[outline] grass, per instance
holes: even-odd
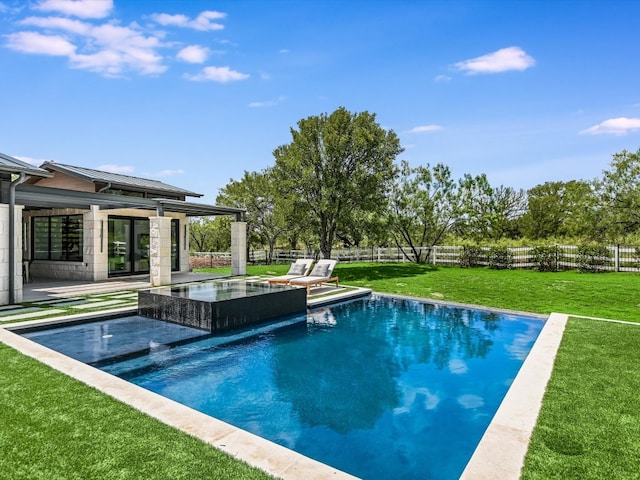
[[[0,479],[110,479],[219,478],[260,479],[268,476],[93,389],[0,344]],[[573,319],[569,323],[529,451],[523,476],[527,479],[558,478],[637,478],[640,439],[640,370],[634,368],[640,337],[640,327]],[[409,264],[338,264],[335,271],[342,283],[370,288],[376,291],[545,314],[553,312],[640,321],[640,294],[637,274],[581,274],[574,272],[551,273],[434,267]],[[249,275],[275,275],[284,273],[289,265],[248,267]]]
[[[531,440],[522,475],[523,480],[572,479],[640,479],[638,459],[640,459],[640,375],[636,360],[640,338],[640,326],[570,318],[554,367],[554,371],[545,394],[539,418]]]
[[[272,478],[262,472],[234,459],[199,440],[182,433],[36,361],[22,355],[0,343],[0,426],[0,479],[14,480],[93,479],[200,479],[209,478],[260,479]]]
[[[14,322],[34,320],[41,320],[65,316],[82,314],[103,312],[106,308],[100,305],[104,301],[118,302],[109,306],[109,308],[137,308],[137,291],[131,290],[107,293],[77,296],[72,299],[60,299],[53,301],[22,302],[21,308],[31,308],[30,314],[37,314],[37,316],[33,316],[21,319],[13,317],[19,316],[23,313],[12,307],[0,308],[0,322]],[[126,295],[130,295],[127,297],[122,297]],[[94,304],[98,306],[91,307]]]
[[[484,268],[465,269],[456,267],[435,267],[427,265],[406,264],[346,263],[337,265],[334,273],[339,276],[341,284],[371,288],[375,291],[463,303],[542,314],[555,312],[640,322],[640,290],[638,286],[640,278],[637,274],[617,273],[584,274],[573,271],[544,273],[526,270],[492,270]],[[277,275],[286,272],[288,265],[248,266],[248,275]],[[228,271],[223,269],[207,269],[202,271],[219,273]]]

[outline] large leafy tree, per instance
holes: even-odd
[[[216,217],[191,217],[189,226],[191,250],[199,252],[210,252],[225,251],[229,249],[231,244],[230,229],[231,217],[227,216],[220,216]]]
[[[544,239],[552,237],[575,237],[592,238],[598,234],[598,222],[596,216],[596,197],[592,183],[582,180],[573,180],[566,182],[549,182],[534,187],[528,191],[528,206],[527,211],[521,220],[521,230],[526,237],[532,239]]]
[[[340,106],[334,113],[308,117],[297,122],[297,128],[291,128],[292,142],[278,147],[273,152],[276,163],[274,167],[282,194],[294,204],[298,222],[311,226],[317,233],[322,254],[325,258],[330,257],[333,244],[338,231],[348,231],[347,224],[353,220],[355,212],[365,212],[382,213],[385,197],[394,173],[394,160],[403,150],[396,134],[391,130],[386,130],[377,123],[374,115],[367,112],[352,113]]]
[[[640,147],[635,153],[624,150],[613,155],[609,170],[604,170],[602,180],[598,185],[602,206],[607,212],[607,219],[606,226],[611,237],[618,238],[640,231]]]
[[[477,196],[487,188],[488,184],[484,176],[473,177],[466,175],[457,182],[453,179],[449,168],[443,164],[412,167],[406,162],[402,162],[389,198],[388,218],[390,230],[396,244],[408,260],[418,263],[424,263],[427,253],[419,247],[436,245],[454,226],[469,221],[470,212],[469,207]]]
[[[466,203],[467,214],[465,222],[457,228],[457,234],[479,241],[486,240],[496,241],[505,238],[515,238],[519,235],[518,226],[518,220],[527,210],[527,196],[525,190],[516,190],[510,187],[501,186],[494,188],[489,185],[484,176],[480,176],[474,191],[469,191],[469,197]]]
[[[247,230],[250,244],[257,246],[268,246],[267,263],[271,261],[277,241],[288,230],[288,221],[287,214],[290,210],[287,201],[280,196],[280,192],[274,179],[272,169],[266,169],[261,172],[245,172],[243,178],[237,182],[233,180],[221,189],[217,198],[217,203],[246,209]]]

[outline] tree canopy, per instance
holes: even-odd
[[[274,150],[275,164],[274,170],[283,196],[288,197],[295,206],[299,221],[311,225],[317,233],[321,251],[324,257],[329,258],[338,229],[351,221],[356,212],[383,212],[387,192],[394,174],[394,160],[403,150],[396,134],[391,130],[385,130],[375,120],[375,115],[366,112],[352,113],[341,107],[332,113],[309,117],[298,122],[297,129],[291,128],[292,141],[288,144],[279,146]]]
[[[273,152],[275,164],[259,172],[245,172],[242,179],[230,181],[220,192],[216,202],[246,209],[250,245],[269,249],[268,260],[277,246],[295,249],[303,246],[311,253],[329,257],[335,244],[351,247],[398,245],[408,260],[424,262],[427,256],[419,247],[429,247],[445,241],[461,239],[477,243],[519,239],[531,240],[536,243],[566,239],[583,242],[606,239],[617,242],[631,238],[640,243],[640,149],[635,153],[624,150],[614,155],[609,169],[604,171],[602,178],[591,180],[552,181],[537,185],[527,191],[514,189],[508,186],[491,186],[486,176],[465,174],[456,181],[447,165],[441,163],[412,166],[396,158],[404,151],[395,132],[380,127],[374,114],[367,112],[353,113],[342,107],[329,114],[325,113],[299,120],[291,130],[291,142],[277,147]],[[192,240],[199,250],[211,245],[224,246],[229,235],[220,235],[220,224],[206,219],[192,224]]]

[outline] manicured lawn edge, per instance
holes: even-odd
[[[572,317],[568,322],[545,395],[537,423],[532,436],[521,477],[525,480],[550,479],[623,479],[640,478],[638,460],[640,456],[640,374],[637,361],[640,344],[640,325]]]
[[[159,479],[225,478],[256,479],[272,478],[263,472],[246,464],[199,440],[136,410],[91,387],[0,343],[0,362],[3,374],[0,378],[0,425],[0,479]]]
[[[84,409],[77,409],[78,401],[92,404],[94,395],[104,395],[84,385],[69,387],[65,376],[0,345],[0,400],[3,406],[0,417],[3,428],[0,432],[0,478],[167,478],[168,471],[170,478],[270,478],[228,456],[219,467],[231,469],[222,473],[211,465],[193,468],[189,460],[181,463],[170,455],[145,457],[139,454],[156,442],[142,443],[126,433],[127,428],[142,432],[151,431],[150,438],[164,437],[164,429],[172,429],[128,407],[125,417],[113,407],[95,407],[101,414],[92,416]],[[542,273],[522,271],[492,271],[485,269],[434,268],[426,265],[398,264],[339,264],[336,270],[342,283],[370,288],[375,291],[544,314],[555,310],[579,315],[640,321],[637,275],[620,273],[604,274],[580,274],[576,272]],[[627,456],[623,456],[622,465],[615,464],[619,448],[625,448],[639,459],[638,406],[637,399],[626,399],[626,375],[637,357],[638,339],[630,343],[613,339],[606,342],[616,351],[616,368],[608,368],[603,374],[593,369],[589,383],[596,393],[606,386],[607,396],[597,396],[595,402],[588,401],[598,412],[595,431],[605,439],[608,424],[616,425],[616,435],[628,436],[629,445],[611,441],[612,448],[597,448],[610,453],[605,460],[587,454],[584,445],[575,448],[571,441],[584,435],[579,432],[558,441],[542,427],[544,408],[552,408],[551,432],[570,431],[575,419],[567,399],[589,397],[575,382],[564,378],[582,370],[578,367],[600,353],[598,331],[587,338],[578,329],[566,331],[560,351],[564,352],[565,339],[571,339],[568,357],[577,356],[578,361],[568,361],[572,368],[555,370],[527,456],[522,478],[595,478],[606,469],[608,474],[604,478],[638,478],[629,473]],[[217,450],[178,431],[179,437],[170,436],[180,458],[190,457],[192,449]],[[277,275],[287,270],[287,265],[248,268],[251,275]],[[622,427],[605,415],[607,409],[619,396],[628,409],[613,409],[622,421]],[[111,455],[107,443],[119,446],[114,460],[97,458],[80,445]],[[582,473],[577,476],[566,476],[566,463],[555,461],[549,451],[575,462],[571,468]],[[39,420],[65,418],[65,434]],[[586,338],[591,357],[578,356],[574,351]],[[136,423],[143,421],[132,417],[143,417],[162,427],[150,427]],[[635,380],[630,380],[632,394],[640,390]],[[551,387],[554,378],[559,378],[563,388]],[[59,384],[72,395],[64,395],[55,387]],[[39,421],[36,427],[29,426],[29,416]],[[160,453],[168,446],[161,443],[157,448]],[[237,463],[250,470],[243,474]],[[74,467],[85,475],[74,476]],[[59,447],[68,445],[69,454]],[[123,405],[105,396],[108,402]],[[188,476],[180,469],[188,467]],[[194,439],[200,446],[192,447]],[[622,375],[625,382],[616,381]],[[600,462],[610,466],[603,469]],[[99,467],[106,462],[108,468]]]

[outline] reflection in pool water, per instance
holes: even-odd
[[[373,297],[316,310],[287,327],[222,344],[216,336],[194,338],[178,346],[102,366],[108,372],[362,478],[451,479],[459,477],[544,324],[541,320],[462,308],[452,308],[397,298]]]

